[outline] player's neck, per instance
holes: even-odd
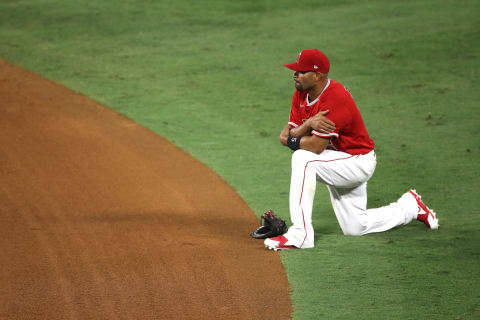
[[[326,77],[321,80],[314,86],[308,90],[308,96],[310,101],[313,101],[319,97],[327,85],[328,81],[328,78]]]

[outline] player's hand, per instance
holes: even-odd
[[[321,111],[311,118],[310,119],[310,127],[315,130],[321,133],[327,134],[332,133],[335,129],[335,123],[325,117],[325,115],[329,113],[329,110],[324,110],[326,111]]]

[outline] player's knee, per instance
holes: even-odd
[[[360,236],[363,234],[360,232],[356,231],[352,231],[348,230],[350,231],[344,231],[344,235],[349,236]]]
[[[343,228],[342,232],[343,230],[344,235],[349,236],[362,236],[364,233],[365,228],[364,228],[361,226],[357,226],[355,227],[351,227]]]
[[[292,167],[300,166],[304,166],[304,165],[308,160],[306,157],[306,156],[308,152],[306,150],[298,149],[300,150],[296,150],[292,155]]]

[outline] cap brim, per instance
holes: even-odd
[[[285,64],[285,68],[286,67],[290,69],[295,71],[302,72],[311,71],[309,70],[305,70],[299,67],[299,64],[296,62],[293,63]]]

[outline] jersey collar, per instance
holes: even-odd
[[[310,102],[309,101],[309,96],[307,92],[306,99],[306,106],[311,106],[318,102],[318,101],[326,89],[329,87],[330,83],[330,80],[329,77],[326,85],[320,94],[314,101]]]

